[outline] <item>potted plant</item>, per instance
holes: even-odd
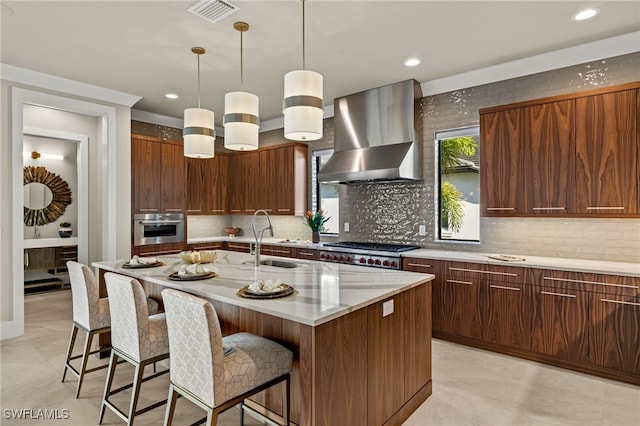
[[[67,238],[71,237],[73,231],[71,227],[71,223],[67,222],[61,222],[58,231],[60,237],[63,238]]]
[[[320,240],[320,231],[322,231],[324,223],[326,223],[331,217],[324,217],[324,211],[321,209],[312,214],[311,210],[306,212],[303,219],[305,224],[312,230],[312,242],[317,244]]]

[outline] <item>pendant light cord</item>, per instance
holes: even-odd
[[[198,71],[197,86],[198,97],[197,98],[198,107],[200,110],[201,105],[200,100],[200,54],[197,54],[197,67]]]
[[[305,0],[302,0],[302,69],[304,70],[306,69],[305,58]]]
[[[240,90],[242,93],[243,89],[243,31],[240,31],[240,63],[241,67],[240,72]]]

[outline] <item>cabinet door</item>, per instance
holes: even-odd
[[[209,170],[209,163],[213,159],[186,158],[187,190],[187,195],[186,212],[191,215],[200,214],[206,214],[206,209],[211,203],[210,199],[212,192],[208,190],[211,187],[209,179],[210,175]]]
[[[475,271],[476,267],[467,263],[455,262],[446,262],[446,269],[438,290],[434,286],[433,303],[433,329],[440,332],[478,339],[482,339],[482,311],[480,287],[482,282],[482,276]]]
[[[161,197],[159,180],[159,176],[162,172],[161,159],[161,143],[132,136],[131,145],[132,152],[131,156],[132,166],[131,170],[132,180],[132,205],[135,213],[154,213],[160,211]]]
[[[258,172],[257,176],[255,196],[257,200],[256,207],[267,211],[270,215],[276,213],[276,202],[277,194],[285,189],[278,184],[276,177],[279,170],[287,166],[278,162],[277,153],[278,149],[266,149],[259,152],[257,156],[258,160],[257,166]]]
[[[585,97],[576,99],[576,116],[582,118],[576,122],[576,212],[582,214],[594,214],[612,216],[620,216],[638,213],[638,187],[636,183],[638,174],[638,149],[636,117],[636,89]]]
[[[310,260],[319,260],[319,251],[314,249],[302,248],[294,248],[293,254],[294,254],[296,258]]]
[[[522,214],[524,207],[524,189],[522,179],[522,157],[521,153],[524,135],[528,133],[523,129],[522,108],[507,110],[482,114],[480,118],[481,144],[481,211],[484,216],[493,216]]]
[[[244,160],[245,154],[234,154],[229,157],[229,197],[228,195],[229,211],[232,214],[244,214],[245,190],[246,171],[245,169],[246,163]]]
[[[539,214],[550,214],[557,215],[573,213],[573,197],[575,157],[574,132],[574,100],[547,103],[524,108],[524,127],[527,132],[528,141],[524,145],[524,160],[523,164],[526,200],[525,211],[526,215]]]
[[[582,362],[587,361],[589,344],[587,328],[589,313],[589,293],[568,288],[567,285],[558,284],[554,287],[544,287],[538,284],[532,287],[534,304],[534,324],[530,350],[552,356],[564,360]]]
[[[615,294],[612,292],[606,293],[592,293],[591,298],[591,312],[590,325],[592,331],[589,357],[592,363],[599,366],[633,374],[640,375],[640,298]]]
[[[228,174],[229,170],[229,157],[225,155],[217,155],[209,165],[208,168],[209,178],[208,180],[210,185],[208,189],[210,204],[206,206],[209,210],[209,214],[227,214],[229,211],[228,203],[229,183],[229,178]]]
[[[158,175],[156,175],[156,185],[158,185],[158,177],[159,177],[161,192],[161,211],[168,213],[184,213],[186,202],[186,182],[185,159],[183,152],[183,146],[166,142],[160,143],[161,149],[161,168]]]
[[[54,246],[49,248],[37,248],[25,249],[24,270],[30,270],[51,269],[55,268],[55,250]]]
[[[492,278],[488,278],[482,282],[481,293],[483,309],[482,315],[483,331],[483,340],[508,347],[529,350],[533,325],[533,306],[532,287],[528,285],[502,282]]]
[[[277,190],[275,193],[275,209],[273,213],[283,215],[294,215],[295,186],[294,165],[294,151],[293,147],[284,147],[276,150],[275,154],[278,166],[275,172],[276,176]]]

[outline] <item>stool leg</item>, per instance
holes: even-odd
[[[113,350],[111,352],[108,370],[107,377],[104,394],[101,406],[99,417],[99,424],[102,424],[106,406],[104,402],[108,400],[112,386],[116,368],[118,363],[118,357]]]
[[[285,380],[283,394],[283,425],[288,426],[289,424],[290,408],[290,374],[288,374]]]
[[[133,425],[135,415],[135,411],[137,404],[141,387],[144,370],[145,364],[137,363],[135,369],[135,375],[133,385],[131,400],[128,419],[128,425]]]
[[[62,382],[66,381],[65,380],[66,375],[68,367],[68,365],[70,362],[77,335],[78,331],[77,327],[74,322],[72,326],[72,330],[70,339],[69,344],[67,355],[63,372]]]
[[[91,343],[93,339],[94,333],[89,331],[86,336],[84,349],[78,384],[76,394],[76,398],[78,398],[85,373],[88,361]]]
[[[209,426],[216,426],[217,424],[218,414],[219,414],[217,410],[213,409],[208,409],[207,412],[207,419],[206,424]]]
[[[171,426],[175,410],[175,406],[177,401],[178,395],[174,387],[171,383],[169,389],[168,402],[165,415],[164,426]]]
[[[240,426],[244,426],[244,403],[242,402],[240,402]]]

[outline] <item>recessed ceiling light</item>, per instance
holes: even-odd
[[[408,67],[411,67],[419,65],[421,62],[422,61],[416,58],[410,58],[404,62],[404,65]]]
[[[598,8],[589,8],[580,11],[574,15],[573,14],[572,20],[577,21],[581,21],[589,19],[595,16],[601,12]]]
[[[177,94],[173,93],[166,93],[165,96],[166,98],[174,100],[172,99],[178,99],[179,96]]]

